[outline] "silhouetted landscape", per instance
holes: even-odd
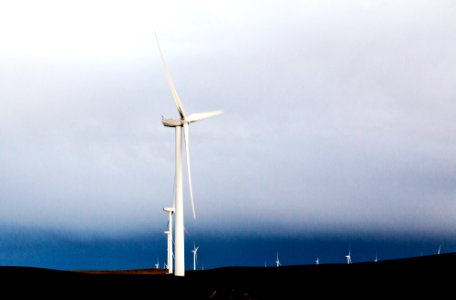
[[[274,299],[297,298],[302,299],[312,295],[321,298],[327,296],[355,296],[368,299],[381,297],[390,298],[418,296],[433,296],[442,295],[452,291],[452,278],[456,268],[456,254],[443,254],[385,261],[349,264],[332,264],[268,267],[230,267],[207,270],[187,271],[184,278],[166,274],[162,269],[77,271],[67,271],[37,268],[6,266],[0,267],[1,284],[3,292],[12,292],[16,295],[24,294],[73,296],[94,295],[112,296],[127,295],[145,295],[151,299],[163,299],[163,297],[184,299]]]

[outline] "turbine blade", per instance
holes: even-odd
[[[194,219],[196,219],[196,215],[194,202],[193,195],[192,185],[191,172],[190,164],[189,145],[189,127],[187,123],[184,123],[183,127],[184,129],[184,134],[186,153],[186,158],[187,172],[189,184],[189,188],[191,204],[193,216]]]
[[[188,120],[190,123],[205,119],[222,114],[225,112],[222,110],[219,110],[215,111],[207,112],[191,114],[186,120]]]
[[[182,119],[186,119],[186,115],[176,89],[175,86],[171,73],[165,61],[164,56],[161,49],[157,34],[155,32],[155,36],[161,59],[166,75],[168,83],[175,103],[177,107],[179,113]]]

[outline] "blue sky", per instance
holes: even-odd
[[[197,220],[191,218],[187,189],[184,193],[187,231],[209,236],[230,237],[242,234],[262,237],[354,234],[427,237],[432,248],[436,240],[450,240],[456,234],[456,141],[454,137],[456,114],[454,83],[456,77],[455,4],[451,1],[289,1],[165,1],[46,1],[2,1],[0,9],[0,229],[4,232],[44,232],[43,244],[51,232],[60,238],[94,241],[161,234],[166,226],[166,216],[161,209],[172,203],[174,170],[174,131],[161,125],[161,118],[178,116],[168,88],[154,37],[156,31],[183,103],[188,113],[224,109],[225,115],[191,125],[190,151]]]

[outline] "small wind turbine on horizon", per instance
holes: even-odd
[[[199,247],[200,246],[196,247],[196,244],[194,244],[194,247],[192,251],[193,255],[193,270],[196,270],[197,266],[197,252],[199,248]]]
[[[167,264],[168,274],[172,274],[173,272],[173,247],[172,249],[173,243],[173,220],[174,208],[170,207],[172,208],[164,208],[163,210],[168,213],[168,229],[164,232],[167,236]]]
[[[437,255],[440,255],[441,254],[442,244],[440,244],[437,252]]]
[[[347,260],[347,264],[352,264],[351,255],[351,250],[349,247],[349,250],[348,255],[345,256]]]
[[[184,215],[183,194],[182,140],[184,137],[185,145],[188,185],[193,216],[196,219],[195,207],[193,197],[192,182],[190,168],[189,139],[189,124],[205,119],[222,114],[223,110],[208,112],[198,113],[187,115],[179,97],[170,71],[166,63],[159,43],[158,36],[155,34],[157,44],[164,70],[166,74],[167,81],[180,117],[179,119],[162,119],[162,124],[166,127],[175,128],[175,208],[175,231],[174,238],[175,242],[174,261],[174,276],[185,276],[185,257],[184,234]]]
[[[155,264],[155,268],[158,269],[159,269],[159,260],[157,257],[157,262]]]
[[[279,258],[278,252],[277,251],[276,262],[275,260],[276,266],[277,267],[281,266],[281,264]]]
[[[319,265],[320,263],[319,257],[318,256],[315,262],[316,265]]]

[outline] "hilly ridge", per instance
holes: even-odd
[[[187,271],[185,278],[164,274],[164,270],[147,269],[132,270],[66,271],[28,267],[0,266],[0,277],[2,289],[20,293],[27,293],[51,295],[56,294],[90,295],[99,294],[104,296],[135,295],[149,294],[151,299],[161,299],[165,297],[175,299],[280,299],[292,297],[302,298],[308,295],[331,296],[348,296],[366,298],[381,296],[387,297],[400,296],[435,296],[451,292],[453,284],[451,279],[456,270],[456,253],[445,254],[366,263],[306,265],[275,267],[227,267],[198,271]]]

